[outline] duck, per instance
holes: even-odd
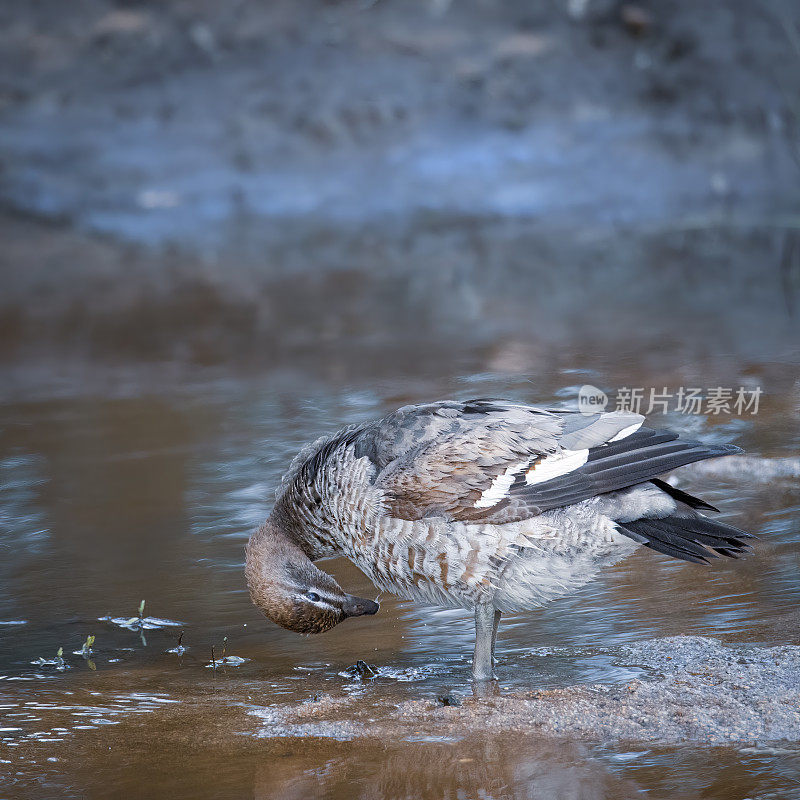
[[[269,620],[301,635],[324,633],[349,618],[377,614],[379,603],[346,593],[334,578],[313,562],[341,555],[355,564],[379,589],[408,600],[473,612],[476,625],[471,678],[477,683],[494,680],[496,634],[503,613],[530,611],[575,591],[641,546],[696,565],[720,556],[737,558],[751,549],[752,535],[702,513],[719,509],[663,480],[664,474],[694,461],[742,453],[736,445],[683,440],[677,433],[645,427],[644,415],[622,410],[589,413],[541,407],[493,398],[410,404],[374,421],[350,425],[301,449],[280,482],[272,512],[246,543],[245,574],[251,600]]]

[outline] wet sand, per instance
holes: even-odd
[[[257,797],[294,796],[352,797],[356,785],[359,797],[414,797],[425,791],[476,791],[493,785],[510,797],[527,797],[531,791],[574,792],[577,797],[633,796],[644,789],[667,798],[680,763],[715,764],[712,781],[693,777],[694,788],[682,788],[679,797],[724,796],[745,786],[763,790],[798,763],[800,647],[724,646],[709,638],[677,637],[617,648],[614,660],[642,670],[643,677],[627,681],[514,692],[499,688],[474,698],[467,686],[421,700],[401,700],[387,669],[362,688],[348,678],[334,694],[317,692],[304,681],[294,701],[263,705],[265,683],[239,679],[221,670],[210,681],[181,691],[138,691],[115,696],[76,687],[66,692],[53,688],[18,706],[39,722],[33,725],[4,698],[6,717],[24,728],[50,726],[49,733],[25,737],[7,750],[5,788],[12,793],[34,787],[63,796],[121,797],[126,796],[219,796],[234,792],[252,793]],[[153,675],[138,674],[137,680],[151,685]],[[760,760],[770,763],[766,771],[753,767]]]
[[[363,737],[390,739],[462,737],[477,729],[491,736],[507,731],[542,737],[568,737],[600,742],[731,744],[741,745],[798,740],[800,733],[800,647],[764,648],[725,647],[710,638],[678,637],[623,647],[614,660],[644,669],[647,677],[615,685],[604,684],[504,693],[498,686],[473,686],[473,696],[450,692],[429,700],[404,701],[382,716],[375,706],[357,710],[348,698],[318,697],[303,705],[251,711],[263,722],[259,736],[320,736],[344,740]]]

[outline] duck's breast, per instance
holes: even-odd
[[[346,555],[381,588],[405,598],[451,607],[473,607],[476,603],[491,602],[499,609],[509,611],[535,608],[575,590],[634,549],[636,544],[616,531],[610,519],[582,505],[550,512],[528,520],[500,525],[455,523],[435,517],[412,521],[380,516],[370,536],[349,539]]]

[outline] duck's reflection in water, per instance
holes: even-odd
[[[589,746],[574,742],[532,740],[523,736],[504,735],[488,739],[484,737],[454,742],[434,741],[381,743],[377,742],[318,742],[315,758],[307,740],[295,749],[287,741],[286,752],[270,757],[256,767],[253,793],[255,800],[327,798],[331,800],[367,800],[445,798],[455,800],[481,798],[488,800],[534,798],[539,800],[595,800],[640,796],[643,789],[631,781],[614,775],[606,764],[591,755]]]

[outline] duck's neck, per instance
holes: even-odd
[[[273,513],[251,536],[246,546],[245,572],[248,586],[253,602],[262,609],[265,605],[265,599],[271,596],[275,584],[281,581],[282,577],[292,570],[303,572],[317,570],[307,554],[287,531],[279,516]]]
[[[295,585],[330,584],[334,587],[338,586],[333,578],[314,565],[315,552],[296,533],[292,518],[285,513],[281,505],[277,505],[269,517],[252,535],[246,547],[245,573],[253,602],[263,610],[265,606],[264,598],[274,598],[276,585]]]

